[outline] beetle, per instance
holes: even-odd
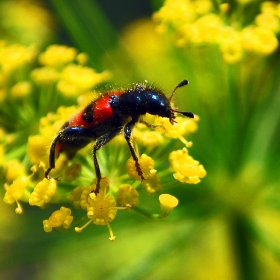
[[[63,125],[51,144],[49,155],[49,167],[44,174],[47,179],[51,178],[49,174],[51,170],[55,168],[55,163],[56,157],[63,151],[70,160],[75,155],[77,151],[84,147],[91,142],[95,141],[92,153],[96,176],[96,188],[94,192],[97,195],[100,189],[101,173],[97,158],[97,151],[111,140],[122,131],[128,146],[132,157],[134,161],[137,172],[141,179],[145,179],[138,160],[138,157],[131,142],[131,136],[133,128],[137,122],[142,122],[149,127],[154,127],[154,126],[141,120],[141,117],[147,113],[168,118],[172,126],[175,122],[176,112],[190,118],[194,118],[193,112],[184,112],[176,110],[172,107],[171,101],[177,89],[188,84],[188,80],[182,80],[174,89],[169,98],[160,90],[151,85],[140,83],[136,83],[134,86],[124,90],[114,91],[110,91],[100,96],[97,100],[93,101],[77,113],[68,121]]]

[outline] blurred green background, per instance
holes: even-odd
[[[114,243],[109,242],[107,229],[92,225],[79,234],[72,232],[62,233],[57,231],[47,234],[42,230],[42,220],[46,218],[45,212],[40,209],[24,206],[24,215],[16,215],[12,206],[0,202],[0,251],[0,279],[224,279],[280,279],[280,178],[279,174],[280,154],[280,107],[279,50],[268,56],[252,56],[245,61],[229,65],[224,62],[218,50],[214,46],[178,48],[172,42],[172,36],[161,35],[155,32],[152,14],[161,7],[162,1],[121,0],[117,1],[72,0],[30,1],[1,0],[0,34],[2,39],[27,45],[35,43],[43,50],[50,44],[66,44],[88,54],[90,65],[98,71],[108,70],[112,72],[110,83],[121,86],[137,81],[149,80],[170,93],[178,82],[185,78],[190,80],[186,95],[178,93],[174,101],[181,110],[192,111],[200,117],[199,130],[191,139],[194,144],[190,151],[191,155],[202,163],[207,171],[207,175],[199,185],[179,185],[171,191],[179,198],[180,204],[168,219],[161,221],[151,220],[134,211],[120,212],[112,225],[117,238]],[[245,7],[242,13],[235,16],[244,22],[253,20],[252,6]],[[257,14],[262,1],[252,1]],[[238,1],[227,1],[235,8]],[[213,1],[217,6],[220,1]]]

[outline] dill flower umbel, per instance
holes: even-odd
[[[219,48],[225,62],[232,64],[238,62],[251,53],[262,55],[267,55],[273,53],[277,49],[279,44],[277,38],[279,31],[279,23],[280,17],[279,12],[279,6],[276,2],[264,1],[261,5],[261,11],[255,11],[255,16],[251,22],[246,22],[245,17],[241,18],[231,15],[236,11],[237,12],[242,9],[242,3],[232,6],[228,3],[223,3],[217,6],[214,1],[206,0],[203,1],[199,0],[192,1],[186,0],[167,0],[164,5],[158,12],[154,14],[154,18],[158,25],[157,30],[162,33],[167,33],[168,31],[175,32],[175,44],[181,48],[186,48],[191,45],[197,46],[210,45],[214,45]],[[251,11],[255,9],[255,4],[252,3]]]
[[[18,115],[12,116],[6,111],[6,118],[18,117],[17,121],[24,124],[17,134],[13,134],[11,140],[2,146],[5,152],[2,159],[5,179],[5,188],[4,203],[16,205],[16,213],[23,213],[25,207],[23,203],[27,203],[31,206],[38,207],[47,212],[49,204],[58,205],[52,213],[46,213],[46,218],[43,222],[43,228],[45,232],[50,232],[55,228],[64,231],[74,229],[79,232],[91,223],[108,227],[111,242],[115,240],[111,224],[116,217],[118,210],[140,209],[146,202],[141,200],[141,192],[145,191],[150,194],[158,193],[165,189],[167,181],[169,189],[176,182],[175,178],[183,183],[196,184],[206,175],[203,166],[189,156],[187,149],[193,144],[185,139],[198,129],[198,117],[191,119],[183,117],[177,117],[174,125],[170,125],[170,120],[149,115],[136,125],[132,140],[139,157],[139,165],[143,173],[141,177],[135,166],[135,161],[130,157],[126,141],[118,136],[107,145],[98,151],[98,156],[102,175],[107,175],[101,180],[99,193],[95,193],[96,187],[94,167],[92,160],[91,145],[87,145],[72,158],[62,152],[56,160],[56,168],[50,171],[50,179],[45,179],[45,172],[49,165],[49,151],[52,141],[66,121],[90,102],[98,97],[98,94],[89,92],[97,85],[107,80],[110,76],[108,72],[98,73],[93,69],[85,65],[86,61],[86,54],[79,54],[76,49],[65,46],[55,45],[48,47],[46,51],[38,55],[31,49],[18,46],[10,46],[2,45],[2,51],[3,55],[0,61],[4,66],[2,71],[8,81],[12,72],[22,69],[28,64],[25,70],[24,79],[5,84],[7,92],[11,91],[16,99],[27,104],[28,100],[33,98],[38,101],[29,104],[29,118],[25,120],[23,113],[19,111]],[[166,218],[176,205],[164,202],[161,198],[160,214],[148,213],[150,217]],[[76,217],[78,212],[83,212],[88,221],[84,224]],[[9,133],[5,131],[5,124],[12,122],[3,118],[3,137],[9,138]],[[22,59],[14,61],[9,60],[9,54],[15,52]],[[181,147],[184,155],[172,150],[175,143]],[[4,94],[1,100],[9,106],[9,96]],[[12,148],[17,147],[18,151],[14,157],[9,155]],[[37,60],[39,65],[33,68]],[[168,153],[170,160],[170,167],[168,163]],[[172,168],[175,173],[173,179]],[[65,206],[66,202],[71,208]],[[181,166],[177,169],[176,164]]]

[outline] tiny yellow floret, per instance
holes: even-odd
[[[52,45],[47,48],[46,51],[39,56],[39,61],[42,65],[55,67],[59,67],[65,64],[72,62],[75,58],[77,53],[76,49],[75,49],[71,47],[60,45]]]
[[[277,49],[279,44],[275,34],[269,29],[263,27],[257,26],[250,26],[248,27],[243,29],[242,34],[242,44],[244,48],[248,51],[250,51],[266,55],[271,53]]]
[[[160,206],[160,217],[162,218],[166,218],[178,204],[179,202],[177,198],[171,195],[167,194],[162,194],[159,196]]]
[[[50,142],[48,138],[41,135],[33,135],[28,137],[27,153],[31,163],[36,164],[41,161],[43,161],[46,165],[48,162],[48,156],[46,147],[48,146],[49,142]]]
[[[87,64],[88,60],[88,55],[85,53],[79,53],[76,58],[77,62],[81,65],[83,65]]]
[[[14,45],[6,46],[0,49],[0,63],[1,69],[3,73],[9,74],[16,70],[21,68],[31,63],[34,59],[36,52],[35,48],[33,47],[26,47],[21,45],[15,44]]]
[[[135,207],[138,205],[139,201],[139,195],[137,190],[129,185],[130,184],[124,184],[123,186],[122,184],[116,194],[116,198],[118,202],[118,205],[122,206],[126,206],[128,203],[131,207]]]
[[[265,28],[269,29],[274,32],[278,32],[279,31],[280,23],[279,18],[275,15],[269,12],[264,12],[260,14],[255,18],[255,20],[257,25]]]
[[[206,176],[206,172],[203,166],[199,162],[195,160],[190,156],[189,157],[188,150],[185,148],[181,149],[183,150],[179,150],[171,152],[169,156],[169,159],[172,169],[176,172],[173,174],[174,178],[183,183],[196,184],[200,182],[200,178],[202,178]]]
[[[49,180],[45,178],[43,180],[38,183],[35,187],[33,192],[31,194],[29,200],[29,204],[33,206],[35,206],[35,205],[40,207],[49,202],[51,199],[55,194],[57,186],[57,182],[56,180],[52,178]]]
[[[115,237],[109,223],[114,220],[116,214],[118,209],[130,209],[127,207],[116,207],[116,202],[112,196],[110,195],[106,195],[106,194],[103,190],[99,190],[101,191],[96,195],[91,195],[93,196],[88,195],[87,215],[90,220],[85,224],[81,227],[75,227],[75,231],[79,233],[80,232],[86,227],[90,224],[93,223],[97,225],[107,225],[110,235],[110,241],[114,241]]]
[[[23,211],[20,202],[19,204],[19,200],[23,200],[25,201],[29,198],[30,194],[28,190],[25,188],[27,188],[30,182],[30,176],[28,176],[22,175],[14,180],[13,182],[10,186],[6,183],[4,184],[4,188],[6,191],[3,200],[5,203],[10,204],[16,203],[17,205],[15,212],[18,214],[22,214]]]
[[[62,206],[59,210],[54,211],[48,220],[44,220],[43,223],[44,231],[47,232],[51,232],[53,228],[57,228],[62,227],[65,229],[68,229],[71,224],[73,220],[73,216],[71,216],[71,209],[67,208]]]
[[[160,192],[162,188],[162,185],[159,176],[156,174],[154,174],[144,180],[141,184],[145,190],[148,194],[153,194],[157,192]]]
[[[16,178],[24,175],[25,173],[25,168],[24,166],[19,160],[15,159],[7,162],[4,167],[6,180],[7,182],[11,182],[15,180]]]
[[[196,115],[194,119],[185,118],[176,116],[176,122],[173,126],[170,122],[168,118],[159,118],[156,123],[164,127],[165,129],[165,133],[164,133],[166,137],[176,139],[186,134],[194,133],[196,130],[197,132],[198,126],[197,122],[199,119]]]
[[[92,220],[94,224],[101,225],[106,225],[110,222],[114,220],[117,210],[115,209],[116,203],[116,202],[112,196],[110,195],[105,196],[103,191],[100,191],[96,197],[95,199],[90,199],[90,204],[87,209],[87,213],[88,217]]]
[[[156,170],[154,168],[154,160],[150,157],[145,154],[142,154],[139,159],[138,161],[141,169],[143,173],[144,178],[148,179],[147,178],[155,174],[156,172]],[[135,161],[131,158],[129,158],[126,163],[126,167],[128,175],[136,180],[141,180],[141,179],[136,169],[135,165]]]
[[[22,81],[24,82],[19,82],[14,85],[11,89],[11,95],[16,98],[20,98],[25,97],[30,94],[30,93],[32,89],[31,83],[27,81]]]
[[[75,208],[81,208],[85,210],[87,209],[87,202],[86,200],[86,205],[84,205],[85,203],[83,202],[83,208],[81,204],[82,202],[81,198],[84,191],[87,191],[87,195],[86,193],[85,197],[88,197],[88,195],[90,191],[88,187],[83,186],[79,186],[75,188],[74,188],[70,194],[69,197],[70,202],[72,203]]]
[[[108,78],[108,72],[98,73],[93,69],[85,66],[80,65],[70,64],[63,69],[61,74],[61,78],[58,82],[57,87],[59,91],[63,94],[67,96],[75,96],[79,94],[84,93],[90,90],[95,86]]]
[[[158,146],[162,144],[164,140],[162,134],[156,131],[144,130],[144,131],[136,129],[134,131],[134,135],[137,139],[137,142],[145,147],[149,148],[153,148]]]
[[[5,203],[10,204],[16,202],[21,199],[24,193],[24,192],[30,181],[30,177],[26,176],[23,175],[15,179],[11,185],[9,187],[6,183],[5,186],[6,192],[3,200],[4,200]]]
[[[94,184],[89,187],[80,187],[83,189],[79,190],[77,188],[77,195],[80,190],[81,192],[80,199],[79,199],[76,201],[77,205],[79,200],[80,200],[79,205],[80,203],[80,207],[84,210],[87,210],[87,207],[90,206],[90,199],[94,198],[91,196],[95,196],[95,194],[91,191],[94,191],[96,187],[96,185]]]
[[[31,77],[33,81],[37,84],[41,86],[46,86],[51,85],[59,79],[60,75],[57,69],[47,66],[43,67],[34,69],[31,73]]]

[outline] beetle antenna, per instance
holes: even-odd
[[[169,101],[171,101],[174,95],[178,88],[182,87],[189,84],[189,81],[186,79],[182,81],[176,86],[171,94],[170,98],[169,96]]]
[[[191,112],[184,112],[172,109],[170,109],[170,111],[182,114],[183,115],[190,118],[194,118],[194,114]]]

